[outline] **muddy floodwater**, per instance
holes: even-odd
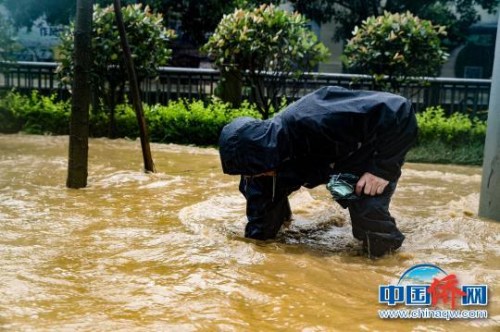
[[[398,253],[378,260],[370,260],[360,254],[361,244],[352,238],[349,217],[329,197],[325,187],[298,191],[291,199],[295,219],[290,228],[282,232],[276,241],[255,242],[242,239],[245,202],[237,190],[238,178],[222,174],[216,149],[152,144],[153,156],[158,173],[143,174],[139,141],[95,139],[90,141],[89,186],[81,190],[65,189],[68,137],[17,135],[0,135],[0,330],[5,331],[424,331],[500,331],[500,223],[482,220],[477,217],[481,171],[479,167],[407,164],[392,203],[392,211],[407,239]],[[414,264],[433,263],[448,273],[456,275],[460,284],[488,285],[488,306],[472,308],[488,310],[488,319],[447,321],[438,319],[389,320],[379,318],[378,311],[390,306],[378,303],[379,285],[395,285],[404,271]]]

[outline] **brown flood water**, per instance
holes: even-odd
[[[262,243],[243,240],[240,235],[244,224],[244,201],[237,189],[237,178],[222,175],[216,150],[184,146],[152,144],[153,154],[158,174],[143,174],[138,141],[95,139],[90,142],[89,187],[82,190],[65,189],[68,137],[0,135],[0,314],[0,331],[265,331],[270,330],[317,331],[500,331],[500,223],[478,220],[477,215],[481,169],[476,167],[407,164],[392,204],[392,211],[407,239],[399,253],[375,261],[359,255],[360,244],[352,238],[349,219],[329,198],[325,188],[301,191],[291,199],[296,221],[277,241]],[[488,284],[489,302],[487,320],[382,320],[377,311],[389,307],[378,303],[378,285],[396,284],[404,270],[421,263],[436,264],[447,272],[456,274],[461,284]]]

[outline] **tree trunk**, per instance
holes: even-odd
[[[129,45],[127,40],[125,28],[121,11],[121,4],[120,0],[114,0],[114,8],[118,30],[119,30],[121,43],[130,83],[130,90],[132,102],[135,110],[139,126],[141,143],[142,150],[145,170],[147,172],[155,172],[154,165],[152,158],[148,137],[147,129],[142,105],[137,77]]]
[[[243,79],[240,71],[236,70],[231,70],[227,71],[221,71],[221,79],[219,82],[218,94],[221,99],[225,102],[229,102],[232,106],[236,108],[240,106],[242,99],[242,95]]]
[[[91,37],[92,17],[93,11],[92,4],[92,0],[77,0],[77,10],[74,41],[75,45],[74,64],[75,62],[72,102],[72,107],[70,123],[69,157],[68,164],[67,188],[81,188],[86,187],[87,183],[88,169],[88,146],[89,124],[89,109],[91,93],[90,76],[89,69],[91,65]]]
[[[270,112],[270,106],[267,99],[266,92],[266,85],[264,81],[264,77],[261,75],[256,75],[250,74],[251,77],[250,80],[252,84],[252,93],[254,97],[254,101],[264,120],[265,119],[269,118]]]

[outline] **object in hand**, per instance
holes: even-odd
[[[332,195],[335,200],[351,200],[360,198],[355,193],[355,188],[358,181],[359,177],[355,175],[347,173],[333,174],[326,186]]]

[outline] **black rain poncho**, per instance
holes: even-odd
[[[387,202],[380,202],[387,211],[392,192],[401,173],[404,157],[416,138],[417,128],[414,112],[409,101],[403,97],[389,93],[369,91],[353,91],[338,87],[324,87],[300,99],[269,120],[258,120],[246,117],[236,119],[222,129],[219,142],[221,162],[224,173],[251,176],[273,170],[277,171],[277,177],[241,177],[240,190],[247,200],[247,216],[249,220],[245,235],[252,238],[263,239],[274,238],[283,222],[292,218],[287,196],[302,186],[310,188],[327,183],[332,174],[345,172],[360,176],[367,171],[391,182],[386,191]],[[350,208],[354,236],[370,243],[368,233],[381,233],[385,239],[397,238],[398,244],[390,247],[399,247],[404,237],[395,226],[394,220],[389,213],[381,213],[379,218],[371,216],[370,221],[354,222],[353,212],[357,207]],[[366,200],[357,200],[358,208],[365,206],[374,207],[365,201],[374,197],[366,197]],[[345,202],[339,202],[345,207],[352,205]],[[371,211],[357,211],[363,215]],[[388,223],[387,227],[378,227]]]

